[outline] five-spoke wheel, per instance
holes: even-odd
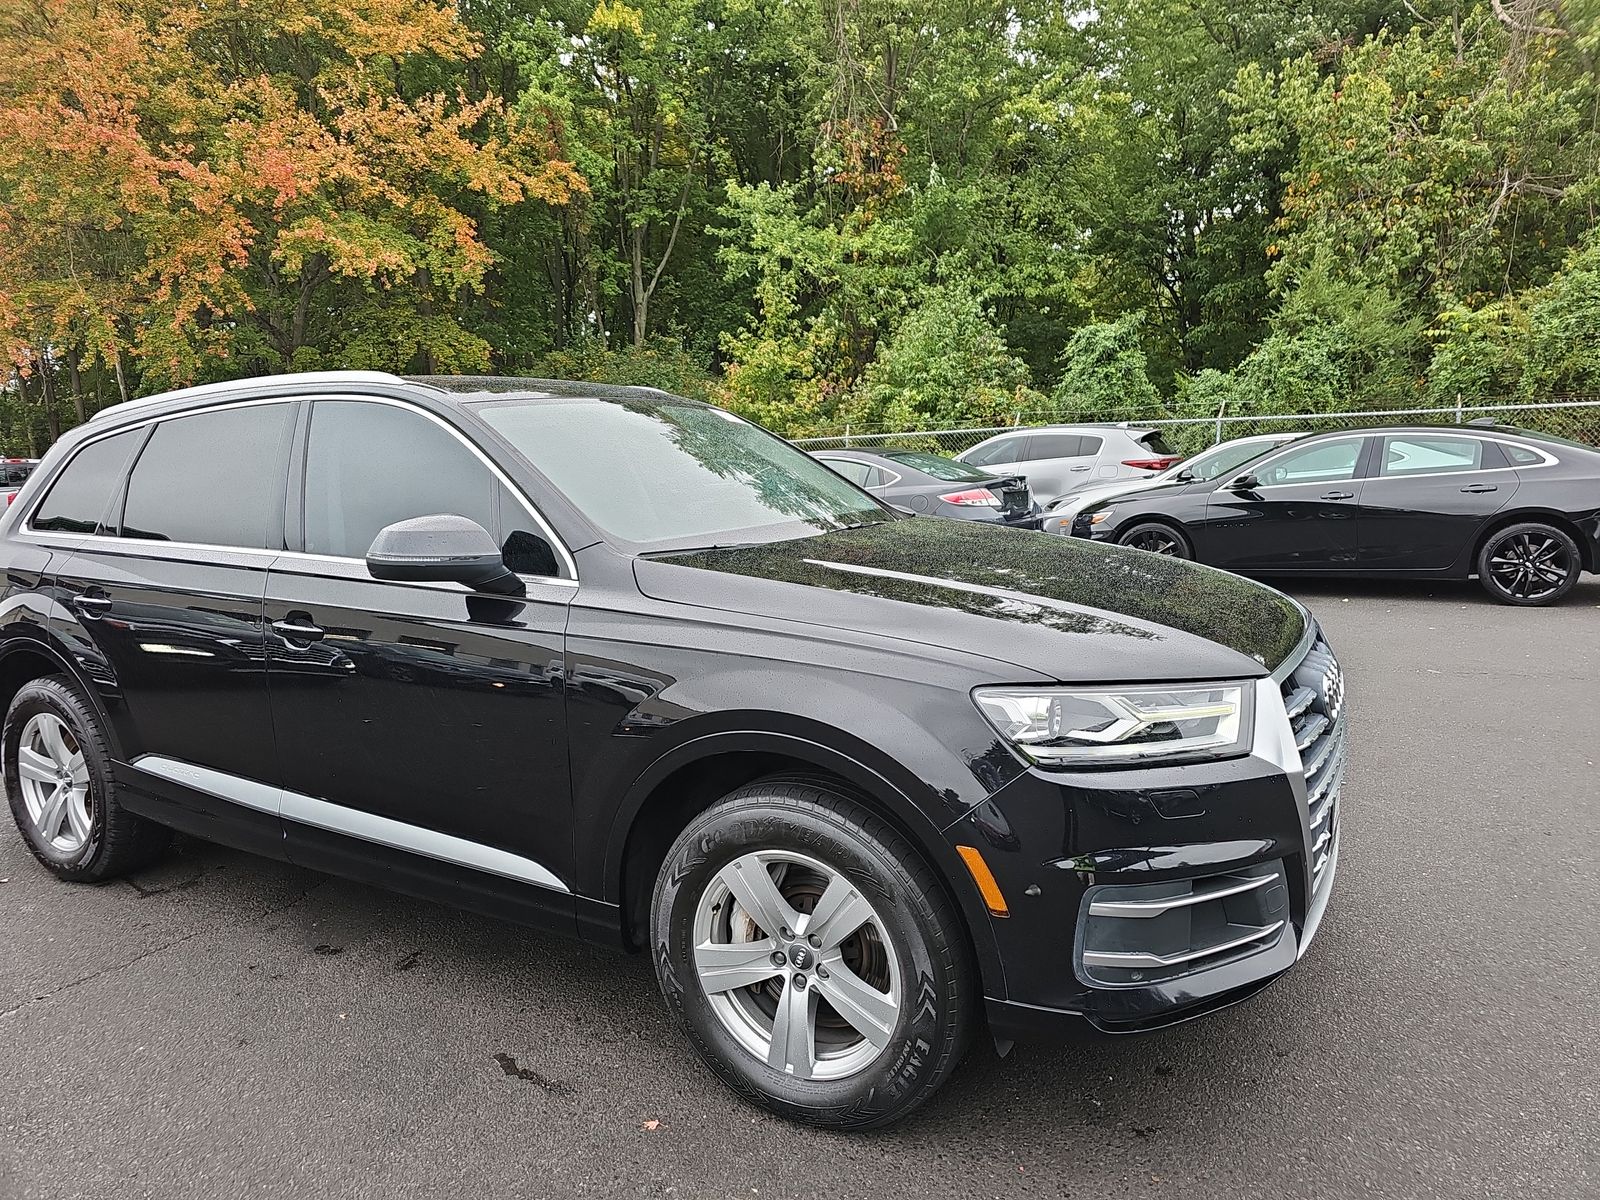
[[[54,713],[42,712],[30,717],[23,729],[17,755],[23,805],[41,841],[63,856],[75,854],[89,842],[93,821],[93,802],[86,759],[67,723]]]
[[[7,795],[17,827],[36,858],[62,878],[77,881],[98,881],[139,868],[161,852],[170,840],[170,830],[124,809],[111,767],[112,756],[97,712],[75,682],[63,675],[30,680],[18,690],[7,710],[1,740]]]
[[[897,1025],[903,991],[899,964],[881,919],[858,887],[837,871],[808,856],[784,851],[759,851],[737,857],[718,871],[702,894],[695,916],[695,970],[715,1016],[744,1048],[774,1068],[800,1079],[841,1079],[865,1069],[886,1049]]]
[[[836,1128],[864,1128],[898,1119],[931,1095],[960,1059],[973,1024],[976,995],[967,937],[945,888],[912,846],[889,824],[838,793],[808,783],[769,781],[743,787],[693,818],[666,854],[652,898],[650,921],[658,979],[664,995],[703,1058],[726,1082],[756,1102],[791,1118]]]

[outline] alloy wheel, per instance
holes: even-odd
[[[900,964],[882,921],[869,900],[841,873],[809,856],[781,850],[761,850],[734,858],[713,877],[698,902],[694,923],[694,964],[697,978],[717,1019],[745,1050],[774,1069],[804,1080],[839,1080],[865,1070],[885,1051],[898,1024],[904,995]]]
[[[59,856],[77,854],[89,840],[93,825],[93,800],[86,759],[69,724],[51,712],[39,712],[27,721],[18,744],[18,772],[25,809],[42,843]]]
[[[1170,556],[1181,556],[1182,547],[1174,535],[1154,529],[1146,529],[1135,534],[1122,544],[1148,552]]]
[[[1564,584],[1572,571],[1573,563],[1568,548],[1558,539],[1538,532],[1524,531],[1512,535],[1494,544],[1488,555],[1489,571],[1496,584],[1509,595],[1521,600],[1538,600],[1553,594]]]

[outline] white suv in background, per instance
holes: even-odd
[[[955,456],[957,460],[996,475],[1024,474],[1036,498],[1044,503],[1087,486],[1125,479],[1138,479],[1180,463],[1181,456],[1173,453],[1157,430],[1126,425],[1086,424],[1020,428],[996,435]]]

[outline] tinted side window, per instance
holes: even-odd
[[[1360,438],[1316,444],[1288,452],[1261,468],[1256,474],[1263,485],[1273,485],[1348,480],[1354,477],[1362,446]]]
[[[32,520],[32,529],[89,534],[95,532],[114,491],[119,483],[128,458],[144,434],[143,428],[124,432],[89,444],[76,454],[56,479]]]
[[[1476,439],[1452,437],[1430,437],[1423,434],[1385,437],[1380,474],[1389,477],[1426,473],[1446,473],[1478,470],[1483,464],[1484,444]]]
[[[1531,466],[1540,464],[1544,462],[1543,457],[1536,452],[1528,448],[1507,443],[1502,443],[1501,448],[1511,464],[1517,466]]]
[[[285,461],[285,433],[293,406],[283,403],[232,408],[173,418],[158,424],[131,471],[121,524],[121,537],[266,549],[281,506]]]
[[[1028,455],[1028,443],[1030,439],[1026,437],[1007,437],[975,451],[967,456],[964,461],[980,466],[986,466],[1021,461]]]
[[[1104,443],[1104,439],[1096,436],[1084,436],[1079,439],[1080,444],[1078,452],[1079,456],[1094,456],[1099,454]]]
[[[1040,460],[1081,456],[1086,452],[1083,447],[1086,439],[1078,435],[1060,434],[1036,434],[1032,436],[1028,459],[1033,460]]]
[[[525,575],[558,575],[555,552],[521,504],[458,438],[422,414],[393,406],[359,401],[321,401],[313,409],[306,467],[304,515],[305,550],[311,553],[363,559],[377,533],[387,525],[417,517],[447,513],[469,518],[486,528],[501,546],[509,569]]]
[[[855,460],[828,458],[823,460],[830,468],[843,477],[863,487],[868,486],[872,479],[873,469],[869,464]]]

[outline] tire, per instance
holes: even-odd
[[[940,881],[894,828],[851,801],[821,788],[791,781],[765,781],[739,789],[693,819],[672,846],[657,878],[651,908],[652,947],[659,984],[669,1007],[708,1066],[736,1092],[781,1116],[815,1126],[846,1130],[880,1126],[904,1118],[936,1092],[961,1059],[972,1034],[977,998],[966,932]],[[703,979],[695,950],[708,942],[755,947],[702,958],[721,978]],[[784,1011],[806,1017],[809,1037],[773,1036]],[[860,1002],[849,1021],[832,1004]],[[833,916],[813,924],[813,911],[825,907]],[[762,908],[758,901],[775,899],[788,908]],[[771,888],[758,897],[758,871]],[[785,954],[781,971],[773,965],[773,954]],[[768,932],[762,919],[781,926]]]
[[[1193,548],[1185,534],[1171,525],[1160,521],[1148,521],[1136,524],[1121,532],[1117,538],[1117,544],[1186,560],[1194,559]]]
[[[1479,581],[1492,598],[1504,604],[1519,606],[1541,606],[1556,603],[1571,591],[1583,569],[1581,554],[1575,541],[1562,529],[1540,522],[1531,521],[1514,524],[1495,531],[1479,550],[1476,565]]]
[[[64,676],[53,676],[28,681],[13,698],[0,733],[0,751],[8,800],[19,831],[36,858],[62,880],[94,883],[136,870],[158,857],[170,841],[170,830],[123,809],[111,767],[112,757],[96,713],[74,684]],[[66,769],[50,773],[59,760]]]

